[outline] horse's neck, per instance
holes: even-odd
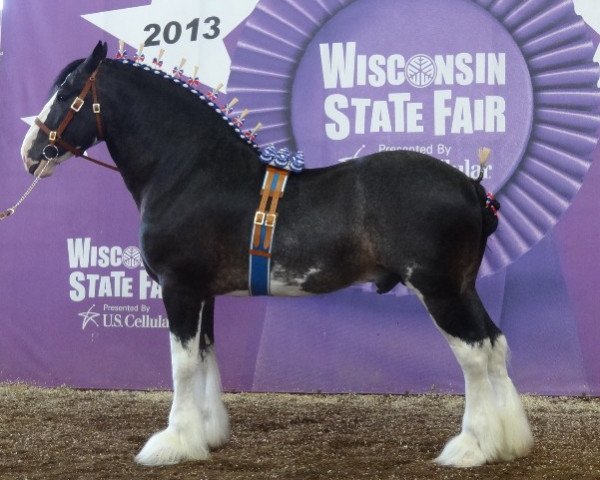
[[[263,169],[254,151],[233,135],[228,126],[207,106],[189,92],[160,78],[153,78],[151,73],[136,70],[132,67],[118,64],[109,64],[104,78],[100,77],[100,91],[107,146],[138,206],[141,202],[144,192],[151,190],[152,185],[158,182],[165,188],[187,181],[195,175],[201,175],[209,186],[211,176],[218,177],[220,185],[229,178],[235,184],[241,181],[250,184],[259,183]]]

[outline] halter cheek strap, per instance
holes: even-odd
[[[35,124],[49,137],[49,144],[44,148],[43,153],[44,157],[48,160],[55,159],[58,155],[58,151],[57,144],[74,155],[113,170],[118,171],[116,167],[101,161],[92,158],[84,154],[82,150],[65,141],[62,137],[63,133],[74,118],[75,114],[79,112],[85,103],[85,99],[91,90],[93,101],[92,110],[95,115],[98,140],[104,140],[104,135],[101,117],[101,109],[97,92],[97,78],[98,68],[91,75],[86,82],[80,94],[74,100],[69,110],[56,130],[53,131],[38,118],[35,119]],[[52,147],[55,149],[54,156],[50,156],[47,150]]]

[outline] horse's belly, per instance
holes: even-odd
[[[313,293],[308,292],[303,289],[304,284],[310,276],[318,273],[320,269],[310,268],[304,274],[292,274],[275,265],[271,270],[269,282],[270,286],[270,294],[274,296],[290,296],[294,297],[312,295]],[[227,295],[234,296],[246,296],[250,295],[249,290],[235,290],[237,291],[228,292]]]
[[[374,275],[367,275],[363,278],[353,279],[355,281],[341,281],[331,285],[327,285],[327,282],[323,282],[318,276],[323,273],[319,268],[312,267],[302,273],[291,273],[276,265],[271,269],[269,290],[271,296],[294,297],[306,296],[332,292],[356,284],[374,281]],[[230,296],[250,296],[249,290],[236,290],[226,293]],[[316,291],[311,288],[315,288],[315,280],[318,287]]]

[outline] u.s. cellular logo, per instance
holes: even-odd
[[[96,245],[89,236],[84,238],[67,238],[68,263],[71,271],[69,275],[69,298],[75,302],[81,302],[87,299],[102,298],[137,299],[142,300],[162,298],[162,293],[159,285],[150,278],[144,269],[140,250],[137,246]]]
[[[106,304],[99,308],[94,303],[85,311],[77,313],[81,320],[81,330],[103,328],[151,329],[160,328],[168,328],[168,318],[161,314],[151,316],[149,307],[141,307],[137,305],[112,306]]]

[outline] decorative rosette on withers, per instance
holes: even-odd
[[[300,150],[292,154],[288,148],[284,148],[277,150],[274,145],[268,145],[262,152],[260,158],[262,162],[268,165],[295,173],[299,173],[303,170],[305,165],[303,154]]]

